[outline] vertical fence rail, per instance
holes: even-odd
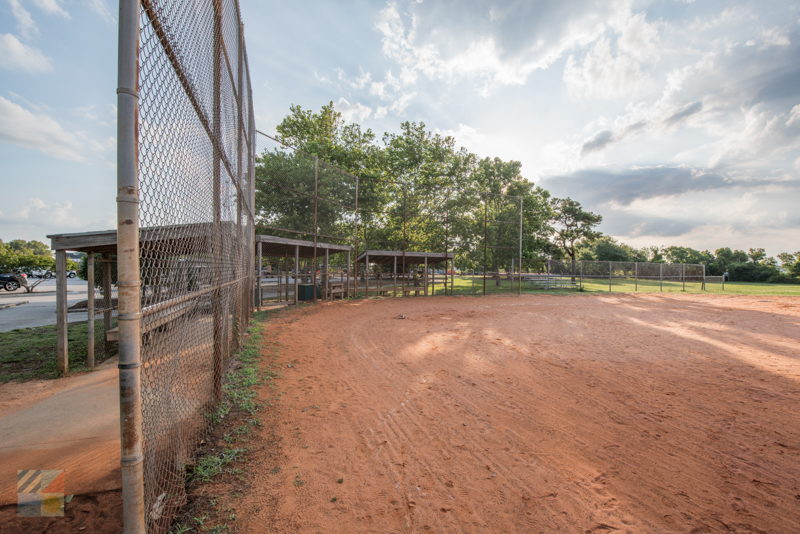
[[[239,7],[237,0],[200,0],[190,3],[167,0],[121,0],[119,10],[117,204],[119,315],[119,362],[124,533],[166,533],[177,510],[185,503],[185,469],[210,427],[211,416],[222,395],[222,379],[249,321],[255,289],[254,199],[255,195],[255,134],[251,87]]]
[[[139,27],[140,3],[135,0],[120,1],[119,30],[117,107],[118,111],[117,138],[117,237],[118,275],[119,377],[121,440],[121,466],[124,532],[128,534],[141,534],[146,533],[143,468],[143,444],[140,337],[141,317],[140,313],[139,216],[138,142],[139,82]]]

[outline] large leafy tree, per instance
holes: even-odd
[[[595,229],[602,221],[602,216],[583,209],[579,202],[568,197],[566,198],[552,198],[550,202],[554,220],[554,241],[560,249],[571,261],[572,273],[576,273],[576,255],[579,246],[598,238],[602,234]]]

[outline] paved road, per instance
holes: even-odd
[[[56,305],[55,280],[46,280],[36,287],[33,293],[27,293],[22,289],[12,292],[0,291],[0,315],[0,332],[29,327],[49,325],[56,323]],[[86,298],[87,284],[84,280],[70,279],[68,283],[68,307]],[[87,321],[87,313],[68,313],[68,322]],[[18,304],[20,305],[7,308],[2,308],[9,304]]]

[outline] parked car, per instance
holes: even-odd
[[[28,286],[26,274],[5,273],[7,274],[0,274],[0,286],[4,288],[7,291],[14,291],[23,286]]]
[[[45,269],[34,269],[29,272],[30,277],[50,279],[54,277],[54,273],[52,271]]]

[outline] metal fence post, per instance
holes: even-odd
[[[660,263],[659,266],[659,275],[660,287],[660,291],[663,292],[663,263]]]
[[[314,242],[312,266],[312,301],[316,303],[317,297],[317,260],[318,226],[318,202],[319,164],[319,158],[315,154],[314,159],[314,185],[313,214],[313,230]]]
[[[519,201],[519,208],[520,212],[519,221],[519,235],[518,268],[518,294],[521,295],[522,291],[522,261],[523,263],[522,254],[523,232],[523,198],[524,197],[520,196]]]
[[[635,291],[638,292],[638,262],[635,262],[635,271],[634,275],[635,287]]]
[[[224,330],[222,301],[223,295],[219,288],[223,281],[223,275],[221,262],[223,258],[223,245],[221,221],[222,172],[221,134],[222,130],[221,117],[221,86],[223,45],[222,40],[222,19],[221,6],[218,1],[213,1],[213,85],[212,108],[212,129],[214,138],[219,142],[213,142],[213,178],[212,191],[213,212],[212,241],[213,283],[217,288],[212,293],[211,305],[213,320],[213,378],[214,398],[216,402],[221,401],[222,391],[223,361],[225,357],[225,334]]]
[[[682,286],[682,291],[684,292],[686,291],[685,280],[685,263],[683,263],[681,264],[682,268],[681,270]]]
[[[484,224],[483,247],[483,295],[486,296],[486,280],[487,258],[487,229],[488,207],[488,202],[484,196]]]
[[[612,262],[610,261],[608,262],[609,270],[609,292],[613,291],[612,290]]]
[[[143,469],[141,371],[140,367],[141,317],[139,252],[138,93],[139,25],[140,0],[121,0],[119,11],[118,78],[117,101],[117,231],[118,281],[119,367],[121,442],[121,466],[123,509],[123,526],[125,534],[145,534],[145,521]]]

